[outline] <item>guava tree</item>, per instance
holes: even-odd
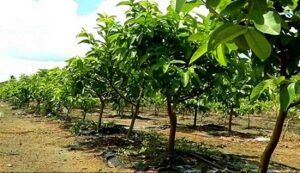
[[[157,9],[157,4],[151,2],[143,1],[138,2],[132,1],[123,1],[119,3],[123,5],[128,5],[130,9],[127,13],[127,19],[125,22],[125,26],[128,30],[133,41],[130,46],[132,50],[137,56],[139,64],[138,64],[149,77],[150,89],[160,94],[164,97],[167,104],[167,109],[170,122],[170,129],[168,151],[170,157],[174,156],[175,137],[177,124],[176,109],[176,105],[187,100],[205,93],[212,88],[213,74],[216,73],[219,66],[213,58],[204,57],[193,65],[189,65],[190,58],[192,57],[193,53],[198,47],[198,43],[191,41],[190,36],[202,29],[197,26],[197,20],[187,13],[192,9],[188,6],[185,6],[185,13],[181,15],[173,4],[168,8],[168,12],[164,14]]]
[[[217,58],[221,62],[225,61],[227,50],[231,50],[227,43],[235,43],[239,48],[236,52],[249,54],[253,59],[258,58],[264,62],[263,76],[272,75],[274,77],[259,84],[252,92],[251,97],[253,99],[257,98],[266,88],[278,88],[278,93],[280,93],[280,109],[270,141],[265,150],[261,158],[259,172],[263,173],[267,171],[271,156],[277,145],[281,134],[283,125],[289,109],[299,104],[300,102],[296,100],[297,88],[298,83],[300,51],[297,47],[297,43],[299,43],[299,36],[298,32],[300,28],[300,6],[298,0],[242,0],[230,1],[208,0],[200,2],[210,10],[209,16],[217,26],[215,30],[211,33],[207,42],[202,45],[203,49],[208,52],[217,51]],[[185,0],[177,0],[178,3],[186,4]]]
[[[68,60],[68,64],[66,68],[69,72],[71,77],[72,83],[71,85],[73,89],[73,96],[74,96],[79,93],[90,91],[92,95],[96,96],[99,100],[100,105],[100,109],[98,121],[98,129],[100,129],[102,122],[102,118],[105,106],[105,102],[109,99],[110,93],[110,91],[107,83],[104,77],[104,70],[102,70],[100,63],[97,58],[91,56],[83,58],[79,57],[75,57]]]
[[[7,92],[7,97],[10,102],[20,108],[23,107],[28,108],[30,103],[32,99],[32,94],[30,90],[31,77],[26,75],[21,75],[19,78],[19,80],[13,80],[15,79],[10,80],[10,82],[6,84],[6,88],[4,92]]]
[[[135,122],[136,118],[138,115],[141,102],[146,84],[146,76],[143,71],[138,64],[136,52],[132,51],[131,45],[130,43],[135,41],[130,36],[130,32],[126,30],[131,28],[122,27],[115,21],[114,17],[102,15],[100,14],[98,20],[98,33],[100,37],[100,40],[95,39],[93,35],[86,32],[82,32],[79,36],[83,38],[82,42],[90,44],[92,46],[91,51],[87,52],[87,56],[91,56],[96,57],[100,64],[101,76],[113,91],[118,97],[118,104],[121,98],[135,107],[135,108],[130,127],[128,131],[128,136],[130,136],[132,132]],[[107,85],[106,89],[109,87]]]
[[[253,87],[251,78],[249,74],[252,72],[251,65],[251,60],[244,58],[236,59],[237,55],[229,55],[229,53],[227,57],[234,57],[230,59],[232,60],[228,60],[228,66],[224,67],[223,73],[217,75],[218,83],[217,87],[213,90],[211,95],[214,99],[212,100],[219,102],[224,106],[223,111],[228,113],[228,131],[230,135],[232,128],[232,124],[233,116],[237,114],[237,109],[240,108],[240,99],[249,97]]]

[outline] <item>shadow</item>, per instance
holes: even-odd
[[[246,165],[253,164],[256,169],[258,164],[251,161],[256,157],[228,154],[226,154],[210,146],[186,140],[187,139],[180,139],[176,141],[176,145],[175,156],[169,159],[166,150],[167,139],[157,133],[136,132],[129,138],[126,137],[127,130],[121,126],[109,127],[111,128],[122,128],[123,130],[112,130],[108,133],[102,134],[107,131],[104,130],[100,133],[94,135],[78,136],[76,145],[67,146],[65,147],[71,150],[79,150],[94,153],[99,153],[98,156],[109,164],[115,163],[115,166],[121,168],[130,168],[139,171],[151,171],[168,172],[172,171],[177,172],[196,172],[206,172],[210,170],[230,170],[227,172],[241,171]]]
[[[112,115],[107,117],[111,118],[126,119],[132,119],[131,115],[122,115],[124,116],[116,115]],[[152,119],[147,117],[137,116],[137,119],[142,120],[154,120]]]
[[[184,139],[176,140],[175,156],[169,159],[166,150],[167,139],[162,134],[155,133],[135,131],[129,139],[126,135],[128,130],[127,130],[126,126],[113,124],[105,126],[98,132],[93,129],[89,129],[82,135],[76,137],[76,143],[71,145],[65,146],[68,150],[81,150],[85,152],[98,153],[96,156],[110,164],[114,161],[113,167],[130,168],[139,171],[184,172],[195,172],[222,171],[227,170],[227,172],[257,172],[258,166],[257,157],[253,156],[229,154],[221,151],[214,147]],[[203,131],[213,135],[227,135],[227,127],[210,124],[196,127],[194,129],[190,126],[178,124],[178,131],[186,132],[197,131]],[[65,116],[55,116],[61,120],[65,120],[60,127],[68,131],[73,124],[72,123],[82,118],[77,117],[70,120],[65,119]],[[300,171],[299,169],[277,162],[272,162],[270,169],[274,170],[279,169],[288,169],[292,171]],[[233,131],[233,134],[245,138],[252,138],[254,134],[242,133]],[[166,126],[161,126],[161,128],[170,128],[167,124]]]
[[[275,167],[278,168],[284,168],[282,169],[287,168],[294,171],[300,172],[300,168],[293,167],[285,164],[273,161],[270,163],[270,164]]]
[[[264,134],[260,133],[258,134],[256,133],[246,133],[232,130],[230,134],[228,131],[228,128],[224,126],[212,124],[206,124],[208,125],[197,126],[195,127],[191,125],[178,125],[177,131],[180,132],[188,133],[198,131],[206,132],[208,135],[220,137],[220,136],[227,137],[234,136],[246,139],[253,139]]]

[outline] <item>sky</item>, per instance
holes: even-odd
[[[79,40],[75,36],[84,28],[93,33],[95,33],[94,27],[96,26],[97,13],[104,13],[117,16],[117,20],[124,21],[125,18],[124,13],[127,7],[115,7],[120,0],[0,0],[0,82],[9,79],[10,75],[18,76],[21,74],[32,74],[41,68],[46,68],[63,67],[65,64],[65,60],[75,56],[83,56],[88,50],[88,46],[82,44],[78,45]],[[161,10],[165,12],[170,0],[153,0],[158,3]]]

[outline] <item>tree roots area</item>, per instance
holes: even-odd
[[[179,117],[176,140],[176,154],[172,157],[168,157],[166,149],[169,129],[166,116],[147,116],[138,118],[134,132],[131,137],[127,137],[128,126],[131,118],[113,116],[108,114],[103,118],[107,120],[99,131],[93,120],[97,119],[97,114],[90,114],[85,121],[80,120],[75,110],[72,120],[66,120],[62,117],[56,116],[39,116],[14,109],[6,104],[0,103],[0,172],[126,172],[132,172],[136,171],[147,172],[209,172],[213,173],[222,172],[257,172],[259,157],[267,143],[271,131],[272,123],[266,125],[262,128],[255,127],[255,123],[260,124],[262,120],[253,118],[252,123],[252,128],[245,128],[241,118],[234,120],[232,133],[228,134],[225,124],[220,121],[211,122],[209,116],[198,127],[191,127],[188,121],[192,121],[192,117]],[[273,157],[269,172],[300,172],[300,136],[292,130],[289,130],[278,146]]]

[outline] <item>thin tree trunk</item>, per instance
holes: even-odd
[[[86,114],[87,114],[84,110],[83,116],[83,120],[84,122],[86,118]]]
[[[101,98],[99,98],[101,103],[100,107],[100,111],[98,119],[98,125],[97,130],[99,131],[101,127],[102,122],[102,118],[104,110],[105,104],[104,100],[100,97]]]
[[[35,113],[39,114],[40,112],[40,106],[41,102],[39,101],[37,101],[36,110],[35,108]]]
[[[134,110],[134,106],[135,105],[131,104],[131,117],[133,117],[135,112]]]
[[[270,140],[263,153],[260,160],[259,171],[259,173],[267,173],[269,163],[272,155],[280,139],[285,119],[287,117],[288,111],[288,110],[285,111],[280,109],[278,114],[277,117],[276,123],[271,136]],[[288,63],[287,54],[281,54],[280,56],[279,54],[280,60],[280,75],[285,77],[288,78],[287,73],[287,67]],[[282,84],[280,87],[280,92],[281,92],[284,86]],[[281,103],[280,106],[281,108]]]
[[[228,129],[229,135],[232,131],[232,126],[233,112],[233,106],[231,103],[229,117]]]
[[[176,115],[173,110],[171,96],[167,96],[167,106],[168,114],[170,122],[170,132],[169,136],[168,151],[169,157],[172,158],[174,156],[175,148],[176,129],[177,124],[177,120]]]
[[[194,116],[194,120],[193,127],[196,128],[197,124],[198,110],[198,105],[196,105],[194,109],[195,109]]]
[[[71,119],[70,115],[72,110],[69,106],[69,108],[67,108],[67,115],[66,120],[68,121],[72,120]]]
[[[267,173],[268,167],[272,154],[274,151],[279,141],[282,131],[284,123],[284,121],[286,117],[288,112],[280,110],[279,113],[278,117],[277,115],[277,120],[271,136],[270,141],[264,151],[262,155],[260,160],[259,173]]]
[[[248,114],[248,118],[247,129],[250,129],[251,127],[251,123],[250,114]]]
[[[138,101],[137,105],[135,107],[135,111],[132,117],[132,118],[129,130],[128,129],[127,137],[130,137],[132,133],[135,122],[136,119],[139,113],[140,103],[140,101]]]

